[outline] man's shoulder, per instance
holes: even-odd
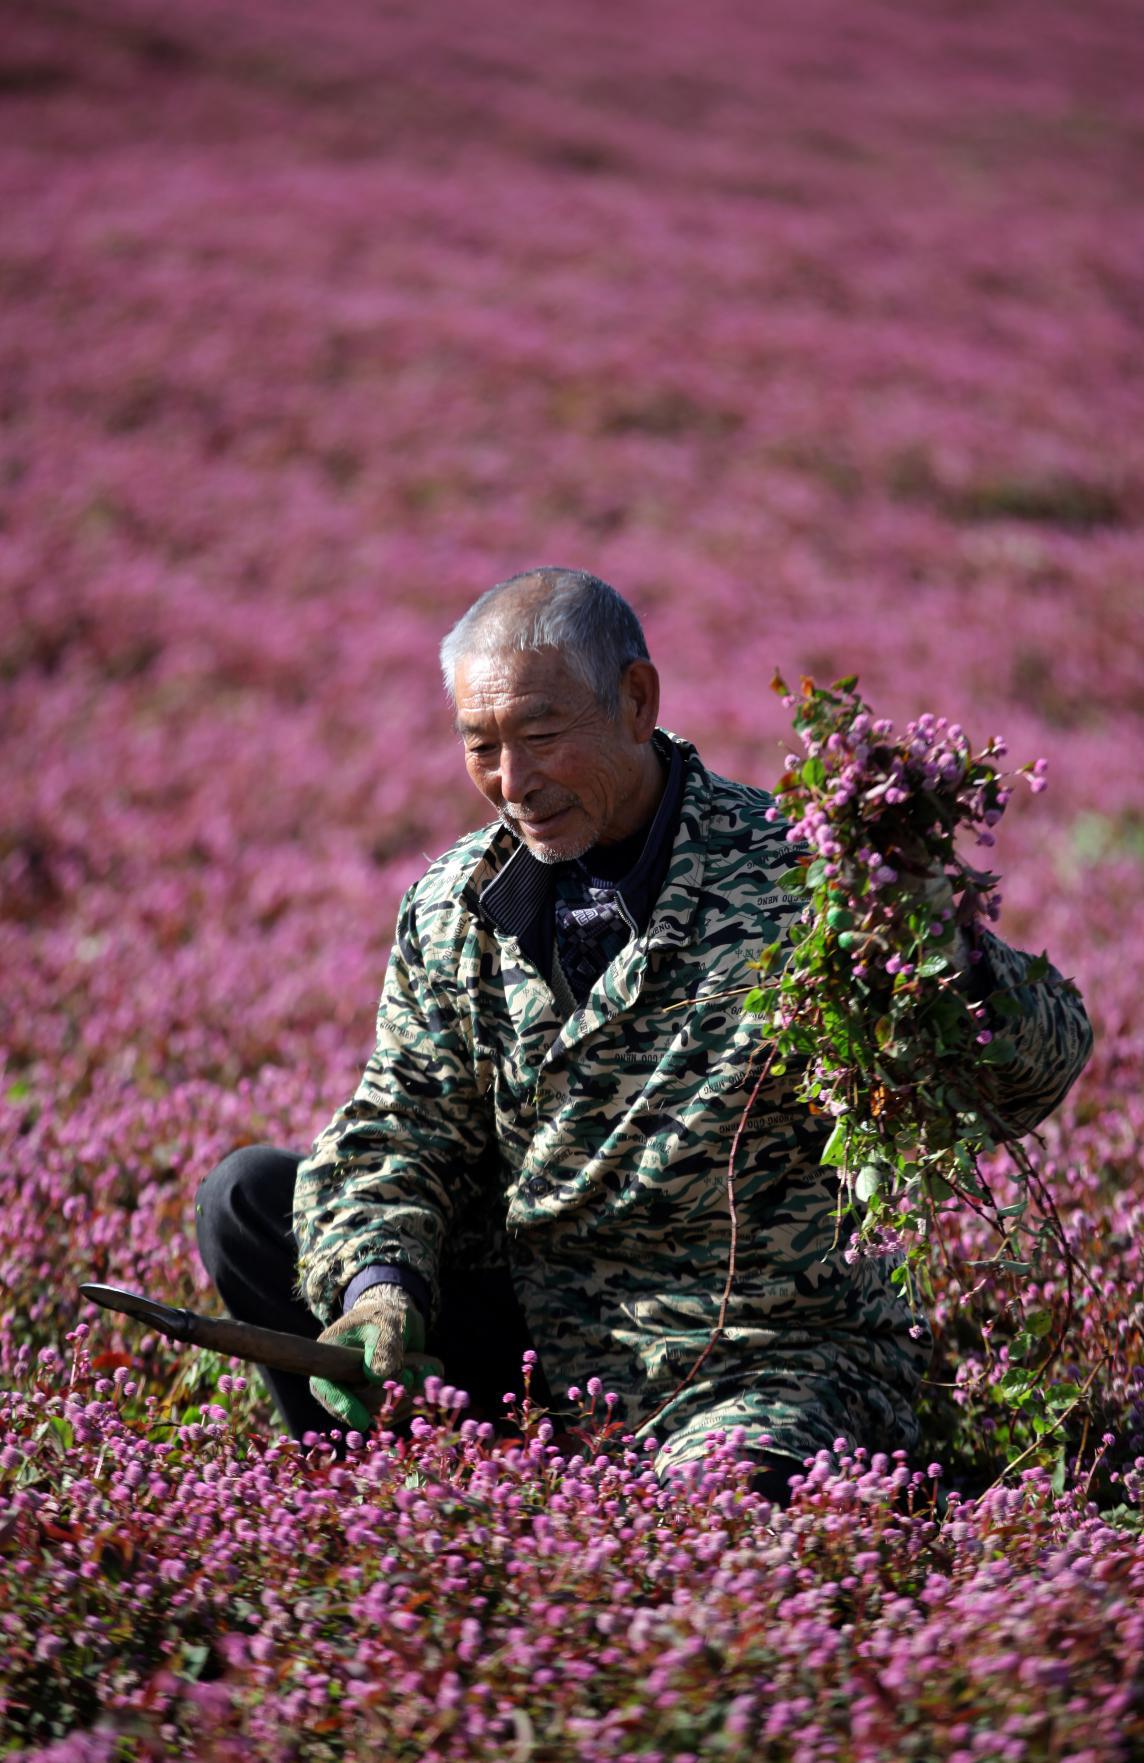
[[[710,785],[712,820],[717,818],[756,825],[769,833],[772,823],[767,821],[766,816],[775,805],[773,796],[764,789],[708,771]]]
[[[479,928],[477,897],[485,877],[494,873],[502,860],[499,825],[491,824],[465,834],[436,859],[406,891],[398,914],[397,940],[405,950],[408,959],[418,961],[437,983],[451,983],[467,956],[473,959],[472,936]]]
[[[721,853],[737,859],[752,851],[770,863],[776,857],[795,857],[805,848],[791,837],[788,825],[777,809],[774,796],[766,789],[702,768],[705,785],[705,843],[709,859],[717,859]],[[695,764],[701,764],[696,753]]]
[[[408,891],[406,898],[419,912],[449,910],[470,911],[473,877],[483,877],[485,870],[491,876],[500,865],[501,855],[499,848],[503,831],[498,822],[492,822],[463,835],[434,860]]]

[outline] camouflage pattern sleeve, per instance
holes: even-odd
[[[416,886],[404,898],[377,1015],[375,1047],[352,1100],[337,1113],[299,1168],[295,1192],[294,1229],[299,1251],[299,1291],[303,1300],[324,1323],[338,1315],[345,1286],[367,1264],[394,1264],[412,1268],[428,1282],[437,1309],[440,1252],[455,1215],[474,1200],[490,1136],[489,1113],[477,1089],[462,1026],[437,966],[429,978],[418,935]]]
[[[1020,1015],[994,1020],[994,1031],[1013,1043],[1016,1055],[1009,1064],[994,1067],[994,1107],[1010,1131],[1020,1134],[1031,1132],[1059,1105],[1088,1060],[1093,1046],[1092,1030],[1079,991],[1050,964],[1041,978],[1029,979],[1029,972],[1044,959],[1010,947],[988,931],[979,932],[979,945],[988,962],[994,990],[1009,995],[1019,1008]]]

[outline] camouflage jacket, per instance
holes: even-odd
[[[733,993],[750,979],[744,962],[796,915],[800,905],[778,885],[798,851],[766,816],[768,794],[707,772],[693,748],[680,741],[686,767],[680,822],[648,930],[632,938],[597,981],[584,1006],[564,1017],[547,982],[481,905],[481,894],[499,877],[496,895],[527,887],[532,855],[499,825],[463,837],[404,897],[377,1018],[375,1048],[355,1095],[320,1136],[299,1171],[295,1207],[302,1298],[324,1322],[339,1312],[342,1291],[363,1267],[390,1262],[416,1270],[437,1294],[442,1267],[471,1255],[505,1253],[552,1388],[596,1369],[643,1406],[672,1390],[716,1316],[728,1261],[727,1156],[766,1047]],[[818,1163],[828,1125],[795,1102],[790,1077],[770,1080],[756,1099],[738,1150],[735,1187],[741,1237],[722,1368],[729,1373],[777,1340],[793,1346],[830,1340],[865,1351],[874,1334],[905,1342],[910,1317],[879,1261],[848,1264],[834,1242],[835,1175]],[[1005,1115],[1027,1131],[1059,1102],[1087,1057],[1090,1033],[1080,1001],[1055,972],[1023,990],[1015,1061],[1003,1070]],[[1019,986],[1029,958],[985,936],[997,984]]]

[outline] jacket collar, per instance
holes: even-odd
[[[686,942],[702,874],[710,798],[709,778],[693,746],[663,730],[656,730],[655,745],[668,764],[668,779],[641,855],[619,887],[618,894],[629,917],[655,943]],[[553,928],[550,908],[555,884],[554,866],[543,863],[505,829],[496,830],[490,846],[469,877],[465,892],[478,913],[501,934],[518,940],[522,950],[544,974],[551,966]]]
[[[667,764],[667,777],[661,798],[638,860],[616,889],[627,917],[641,930],[645,928],[654,900],[651,890],[665,868],[664,860],[677,825],[682,794],[683,762],[675,746],[660,739],[657,731],[655,747]],[[479,892],[480,912],[501,932],[520,938],[548,906],[553,896],[556,865],[545,864],[521,842],[503,869]]]

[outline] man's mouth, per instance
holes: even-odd
[[[516,823],[522,831],[534,837],[540,837],[552,831],[569,811],[569,806],[564,806],[543,817],[520,817]]]

